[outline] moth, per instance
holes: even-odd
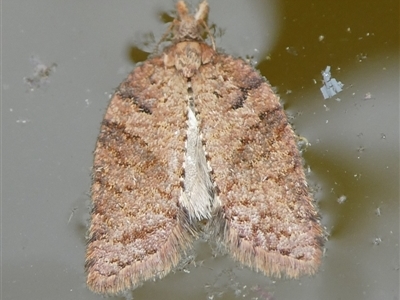
[[[191,15],[184,1],[177,1],[177,18],[170,27],[171,43],[164,50],[137,66],[120,85],[111,100],[103,120],[94,155],[93,178],[91,194],[93,204],[86,256],[87,285],[93,292],[111,295],[135,288],[147,280],[164,277],[180,262],[199,235],[199,230],[204,230],[237,261],[268,276],[296,278],[303,274],[314,274],[320,265],[322,232],[316,208],[308,188],[303,168],[303,162],[296,145],[296,138],[278,98],[264,77],[245,61],[216,51],[214,44],[208,44],[202,37],[209,32],[206,21],[209,9],[207,1],[200,2],[197,12]],[[206,223],[205,227],[198,226],[199,222]]]

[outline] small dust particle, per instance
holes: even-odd
[[[337,199],[338,204],[339,203],[340,204],[344,203],[347,199],[348,198],[344,195],[343,195],[341,196]]]

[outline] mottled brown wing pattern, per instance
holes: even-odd
[[[86,261],[86,268],[88,273],[87,284],[93,291],[105,294],[112,294],[135,287],[143,281],[152,278],[165,276],[180,260],[181,254],[191,245],[192,235],[190,227],[183,212],[178,206],[178,200],[181,193],[181,178],[183,174],[183,166],[187,125],[187,105],[182,94],[187,91],[186,79],[176,75],[174,68],[164,69],[162,58],[156,57],[136,68],[122,84],[112,99],[105,115],[95,151],[92,192],[93,207]]]
[[[306,183],[302,162],[296,143],[296,137],[286,117],[278,98],[263,77],[249,65],[243,61],[226,55],[216,55],[213,63],[202,65],[197,75],[191,79],[192,87],[204,145],[211,168],[217,196],[215,216],[210,225],[216,238],[223,244],[234,258],[244,264],[269,275],[279,276],[283,273],[289,277],[297,277],[301,274],[313,274],[319,265],[321,254],[320,238],[322,234],[315,208]]]
[[[204,223],[211,234],[237,261],[268,275],[296,278],[301,275],[315,273],[320,262],[322,231],[313,201],[307,186],[301,158],[296,145],[296,138],[277,96],[263,77],[244,61],[219,53],[202,41],[203,30],[209,31],[206,22],[208,3],[204,0],[195,14],[190,15],[184,1],[177,1],[177,17],[172,24],[172,45],[164,50],[161,56],[153,57],[137,67],[121,85],[111,101],[103,121],[95,152],[92,191],[93,208],[86,259],[87,284],[95,293],[116,294],[136,287],[146,280],[163,277],[177,265]]]

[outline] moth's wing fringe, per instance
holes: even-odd
[[[233,259],[255,271],[261,272],[267,276],[272,276],[278,278],[284,277],[297,279],[302,275],[312,275],[316,273],[320,264],[321,252],[316,255],[317,259],[310,261],[302,261],[288,256],[284,256],[279,253],[274,253],[260,247],[256,247],[250,242],[239,238],[238,232],[230,227],[224,215],[223,207],[220,207],[215,213],[212,219],[208,225],[208,229],[211,233],[212,239],[217,243],[216,246],[220,247],[219,251],[230,253]],[[316,247],[320,248],[323,242],[322,238],[316,240]],[[320,227],[317,226],[311,230],[320,231]]]
[[[92,253],[88,252],[86,266],[88,273],[87,284],[92,291],[100,294],[111,295],[121,294],[125,291],[133,289],[139,286],[145,281],[150,279],[163,278],[178,265],[182,258],[192,246],[195,233],[191,225],[186,222],[179,222],[179,224],[173,231],[163,246],[154,254],[146,257],[143,261],[139,261],[125,267],[116,274],[110,275],[101,274],[98,270],[92,270],[94,259]]]
[[[225,242],[230,249],[229,251],[234,259],[244,264],[244,265],[252,267],[254,270],[263,272],[266,275],[280,278],[283,275],[289,278],[297,278],[301,275],[312,275],[317,271],[320,261],[315,260],[311,262],[307,262],[303,261],[276,253],[272,253],[262,248],[258,247],[254,248],[253,244],[247,241],[239,241],[238,235],[236,231],[230,230],[228,235],[225,238]]]

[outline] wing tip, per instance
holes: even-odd
[[[96,253],[96,249],[89,244],[87,253],[85,266],[87,274],[87,279],[86,283],[89,289],[96,293],[110,296],[122,294],[127,291],[132,290],[140,286],[146,281],[152,279],[160,279],[166,276],[171,270],[177,266],[187,251],[192,245],[193,235],[189,232],[181,225],[174,230],[165,244],[155,253],[147,256],[141,261],[136,261],[131,264],[121,267],[117,271],[119,260],[112,264],[105,261],[104,257],[95,257],[100,255]]]
[[[240,237],[237,231],[228,224],[227,220],[222,217],[223,209],[221,208],[212,221],[212,226],[215,228],[213,234],[218,243],[218,246],[228,252],[233,259],[257,272],[262,272],[264,275],[279,278],[283,277],[288,278],[297,279],[301,276],[306,275],[310,276],[315,274],[318,270],[321,262],[323,252],[322,250],[324,238],[322,229],[318,222],[314,222],[308,232],[300,239],[293,243],[293,247],[292,251],[282,251],[269,249],[264,245],[256,246],[253,239],[250,241]]]
[[[308,259],[297,258],[292,256],[285,255],[278,252],[274,252],[268,251],[260,247],[254,247],[250,242],[242,241],[239,246],[234,246],[238,243],[231,240],[229,252],[234,259],[239,262],[258,272],[262,272],[264,275],[279,278],[283,277],[297,279],[301,276],[306,275],[314,275],[318,270],[321,262],[322,252],[321,248],[312,246],[308,247],[309,255]]]

